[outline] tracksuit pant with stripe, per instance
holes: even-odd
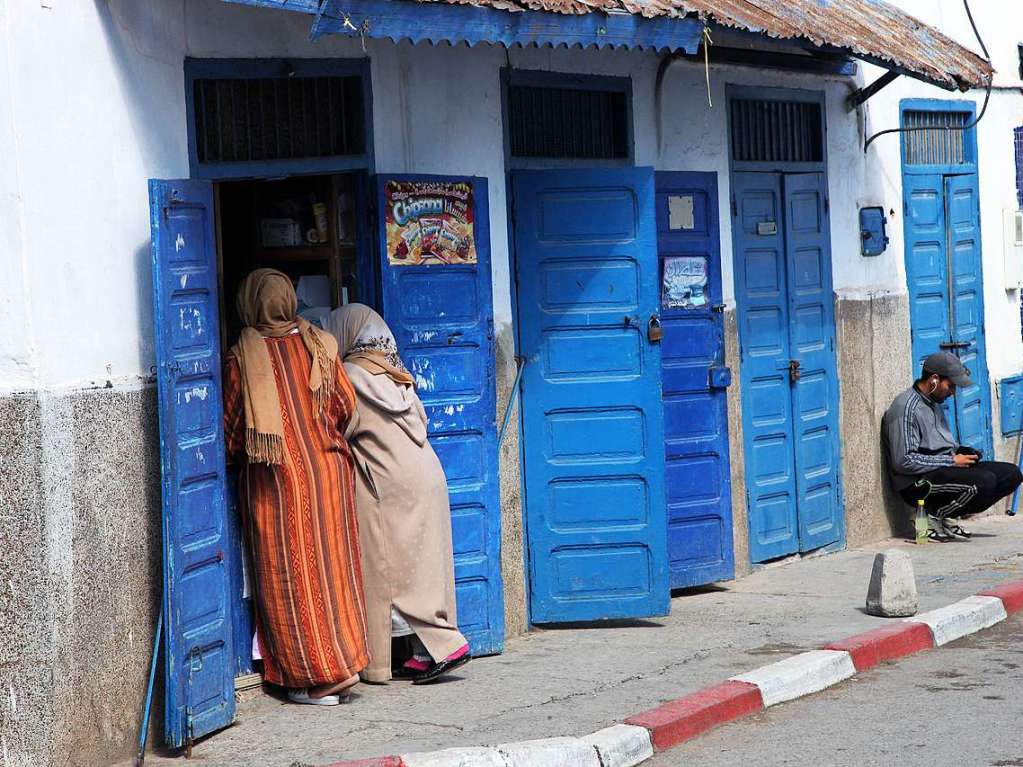
[[[915,476],[915,483],[899,492],[909,505],[915,506],[920,498],[924,498],[927,512],[937,517],[961,518],[984,511],[1000,499],[1010,495],[1023,481],[1023,476],[1014,464],[1003,462],[988,462],[982,461],[967,467],[943,467]]]

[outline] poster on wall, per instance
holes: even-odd
[[[474,264],[478,261],[474,238],[474,205],[472,184],[467,181],[402,181],[388,180],[385,185],[385,222],[388,263],[393,266],[446,265]]]
[[[662,307],[668,309],[687,309],[705,306],[707,302],[706,288],[708,283],[707,270],[707,259],[703,257],[680,256],[664,258],[662,281]]]

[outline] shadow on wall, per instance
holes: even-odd
[[[136,247],[134,258],[137,278],[136,287],[137,327],[139,331],[138,346],[140,364],[144,372],[145,383],[155,385],[156,379],[155,332],[152,281],[152,254],[150,242],[148,241]]]

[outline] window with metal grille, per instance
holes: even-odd
[[[1023,209],[1023,126],[1014,129],[1014,139],[1016,172],[1016,182],[1018,203],[1020,208]]]
[[[730,123],[733,160],[744,162],[823,162],[824,141],[821,103],[815,102],[743,99],[733,99],[730,103]]]
[[[906,163],[912,165],[956,165],[973,163],[968,145],[966,131],[962,129],[973,119],[971,114],[967,112],[927,111],[907,110],[903,118],[903,128],[912,129],[904,134]]]
[[[508,131],[511,157],[520,158],[550,158],[596,160],[611,160],[628,159],[631,155],[630,123],[631,119],[628,93],[625,89],[611,90],[563,88],[510,83],[507,94]]]
[[[358,155],[365,153],[365,109],[362,78],[358,76],[293,76],[289,77],[194,79],[192,92],[196,156],[200,164],[300,159]]]

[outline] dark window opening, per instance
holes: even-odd
[[[196,155],[199,163],[247,162],[273,160],[360,155],[365,153],[363,80],[358,76],[240,79],[196,79],[193,86]]]
[[[599,159],[608,160],[626,159],[630,158],[629,101],[627,92],[619,91],[513,85],[508,87],[508,107],[511,156],[521,158]]]
[[[818,163],[823,161],[823,120],[821,104],[813,102],[741,99],[733,99],[730,104],[731,145],[733,160],[743,162],[807,162]]]
[[[973,119],[969,112],[942,112],[907,110],[904,115],[904,128],[913,129],[905,133],[904,141],[907,165],[959,165],[972,163],[972,158],[968,147],[965,127]]]

